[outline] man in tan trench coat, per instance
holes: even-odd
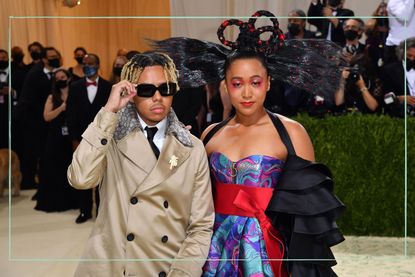
[[[169,276],[200,276],[209,248],[213,225],[214,215],[208,164],[203,144],[188,131],[178,120],[171,108],[172,97],[178,89],[177,72],[171,59],[166,55],[158,53],[146,53],[135,55],[123,68],[121,82],[113,86],[108,102],[100,111],[87,129],[68,169],[68,179],[72,186],[81,189],[88,189],[100,183],[101,202],[97,219],[87,243],[83,258],[76,271],[75,276],[85,277],[122,276],[158,277]],[[149,128],[154,126],[158,128],[154,134]]]

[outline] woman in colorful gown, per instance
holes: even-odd
[[[337,50],[317,43],[315,48],[326,49],[326,55],[334,55],[326,61],[324,55],[296,41],[291,51],[285,42],[277,20],[272,18],[273,25],[264,28],[273,33],[268,41],[261,41],[259,35],[265,29],[255,29],[253,19],[246,23],[236,20],[225,21],[218,30],[219,40],[234,49],[230,51],[216,44],[185,38],[173,38],[155,43],[156,49],[167,51],[173,58],[182,74],[182,86],[191,81],[199,86],[203,81],[212,82],[216,78],[224,78],[227,92],[236,114],[220,123],[209,126],[202,135],[209,159],[215,204],[215,224],[208,259],[203,269],[203,276],[247,276],[251,277],[268,276],[313,276],[337,276],[331,268],[336,263],[329,247],[345,240],[334,222],[344,210],[344,205],[334,195],[330,171],[323,165],[315,163],[313,146],[305,129],[297,122],[286,117],[269,112],[263,106],[272,78],[284,79],[290,83],[305,88],[318,89],[318,84],[307,79],[308,73],[315,71],[315,78],[320,74],[338,82],[340,75],[335,57]],[[238,25],[241,32],[236,42],[225,41],[223,31],[228,25]],[[273,15],[265,11],[256,12],[253,17]],[[329,88],[334,94],[335,88],[321,84],[325,89]],[[314,61],[320,64],[320,68],[315,67]]]

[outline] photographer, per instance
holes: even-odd
[[[343,25],[344,17],[350,17],[354,16],[354,11],[347,9],[343,9],[344,0],[331,0],[323,1],[323,3],[319,0],[312,0],[309,7],[307,15],[309,17],[317,17],[322,16],[331,17],[326,19],[314,18],[309,18],[308,21],[311,25],[314,25],[317,29],[322,38],[332,41],[342,46],[345,44],[345,39],[342,27]]]
[[[397,49],[397,53],[398,61],[385,66],[382,74],[382,78],[384,90],[391,98],[385,99],[385,105],[386,103],[385,111],[394,116],[403,117],[405,111],[404,107],[405,99],[406,97],[407,109],[408,114],[415,114],[415,37],[411,37],[406,40],[406,62],[405,59],[405,41],[402,41]],[[405,75],[406,77],[406,96],[405,93]]]
[[[358,18],[350,19],[343,22],[343,31],[345,39],[346,39],[344,48],[343,49],[343,54],[349,63],[354,55],[362,54],[365,50],[365,44],[360,43],[359,39],[361,39],[364,29],[364,22]]]
[[[343,70],[339,88],[335,95],[336,113],[341,114],[348,112],[352,112],[371,113],[379,111],[379,104],[382,100],[383,95],[381,88],[381,84],[376,72],[367,56],[363,54],[358,54],[353,56],[350,63],[351,67]]]

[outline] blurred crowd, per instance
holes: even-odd
[[[8,148],[8,113],[12,115],[12,132],[11,147],[19,155],[23,178],[21,188],[26,189],[38,189],[32,200],[37,200],[35,209],[48,212],[81,209],[76,222],[81,223],[92,217],[93,198],[99,206],[99,196],[91,190],[77,192],[69,186],[66,176],[66,170],[87,126],[107,101],[112,84],[119,82],[122,68],[138,51],[121,49],[114,56],[111,77],[106,81],[100,74],[100,57],[81,46],[74,49],[74,65],[69,68],[62,68],[62,58],[58,49],[34,41],[26,47],[31,59],[29,64],[24,63],[25,50],[16,45],[11,50],[11,67],[7,50],[0,49],[0,109],[1,127],[0,148]],[[273,81],[265,103],[266,108],[274,112],[289,116],[302,112],[318,117],[343,115],[349,113],[378,114],[388,114],[395,117],[415,116],[415,0],[391,0],[387,3],[382,1],[373,13],[373,18],[364,20],[354,17],[354,11],[347,9],[344,0],[311,1],[307,10],[295,9],[288,14],[285,39],[326,39],[338,44],[341,54],[349,65],[341,69],[341,79],[336,92],[329,96],[313,94],[278,81]],[[173,107],[179,119],[185,124],[191,126],[191,132],[197,136],[210,124],[221,121],[232,114],[232,108],[222,82],[195,88],[181,88],[181,92],[174,96]],[[8,109],[9,97],[12,104],[12,111]]]

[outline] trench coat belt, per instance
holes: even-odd
[[[279,233],[272,225],[270,219],[266,216],[265,211],[275,189],[271,188],[251,187],[241,185],[216,182],[215,187],[214,204],[216,213],[240,216],[255,218],[258,220],[264,239],[266,250],[274,275],[284,277],[289,276],[283,266],[284,250],[283,238]]]

